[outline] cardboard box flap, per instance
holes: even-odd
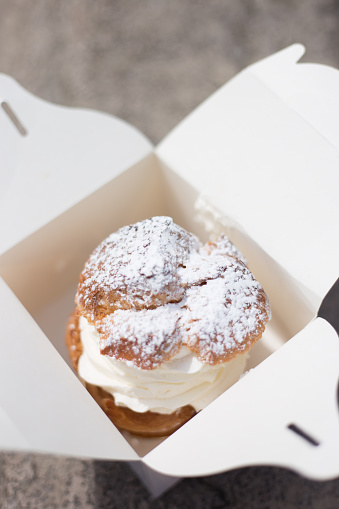
[[[253,74],[273,92],[310,124],[321,135],[337,148],[339,148],[339,130],[338,126],[339,106],[339,72],[331,67],[318,64],[310,64],[302,63],[294,65],[305,52],[304,46],[296,44],[287,49],[265,59],[249,68]]]
[[[142,459],[150,467],[169,475],[196,476],[207,475],[249,465],[278,465],[293,469],[311,478],[328,479],[339,476],[339,447],[337,390],[339,370],[338,365],[339,346],[337,332],[324,320],[318,317],[302,331],[252,371],[169,438]]]
[[[339,72],[324,66],[295,63],[301,52],[301,48],[298,44],[246,69],[218,91],[192,113],[157,147],[156,152],[163,164],[179,173],[200,192],[205,201],[223,215],[228,226],[240,229],[250,236],[308,292],[316,310],[324,296],[337,278],[339,268],[338,238],[334,233],[338,228],[339,204],[337,199],[339,156],[336,136],[339,132],[338,91]],[[313,87],[308,86],[311,75]]]
[[[4,251],[57,216],[129,167],[141,160],[153,150],[151,143],[133,127],[118,119],[102,113],[80,109],[72,109],[53,105],[37,98],[22,88],[12,78],[0,74],[0,126],[2,141],[0,149],[1,164],[0,185],[0,217],[6,217],[6,221],[2,221],[0,229],[0,253]]]
[[[123,460],[137,460],[138,456],[97,405],[5,283],[0,278],[0,309],[2,328],[0,342],[0,369],[2,382],[0,386],[0,449],[24,450],[73,456]]]

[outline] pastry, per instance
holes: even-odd
[[[245,259],[234,245],[223,234],[215,241],[203,245],[197,237],[175,224],[170,217],[152,217],[123,228],[112,234],[99,245],[88,259],[80,276],[76,299],[76,307],[67,324],[66,341],[74,367],[90,393],[118,428],[142,436],[164,436],[172,433],[239,379],[245,369],[247,352],[260,337],[270,316],[269,303],[266,294],[247,267]]]

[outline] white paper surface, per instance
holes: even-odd
[[[339,127],[338,123],[339,111],[339,74],[337,70],[326,65],[301,63],[294,65],[305,52],[305,48],[298,43],[286,49],[253,65],[249,69],[259,80],[316,130],[322,136],[338,149],[339,145]]]
[[[304,475],[320,479],[335,478],[339,473],[339,419],[336,393],[339,376],[339,345],[337,333],[325,320],[318,318],[216,400],[143,459],[147,465],[168,475],[201,476],[239,467],[254,465],[278,465],[297,470]],[[313,446],[286,427],[293,422],[320,442],[320,446]]]
[[[156,149],[158,156],[169,167],[182,174],[194,186],[233,224],[247,233],[282,267],[297,281],[310,292],[310,296],[315,302],[315,310],[338,276],[339,268],[339,252],[338,229],[339,203],[337,196],[339,185],[339,152],[334,143],[339,130],[338,93],[339,72],[322,66],[294,64],[301,51],[300,46],[294,46],[243,71],[188,116]],[[326,102],[328,106],[325,112],[316,106]],[[312,80],[311,92],[308,83]],[[325,139],[328,133],[332,139]]]
[[[136,454],[90,396],[29,315],[0,278],[0,321],[1,325],[0,346],[0,371],[1,375],[0,392],[0,428],[4,434],[0,439],[1,446],[7,448],[96,458],[133,460],[138,458]]]
[[[3,408],[0,407],[0,448],[3,450],[25,450],[29,449],[29,444],[23,435],[19,430],[13,421],[6,413]]]
[[[0,75],[0,103],[6,100],[28,131],[27,136],[21,136],[1,107],[0,110],[0,124],[1,136],[0,155],[1,161],[0,184],[0,217],[7,217],[0,225],[0,253],[4,251],[63,212],[119,174],[151,153],[153,148],[150,142],[136,129],[119,119],[102,113],[81,109],[76,110],[54,105],[38,99],[18,85],[14,80],[4,75]]]

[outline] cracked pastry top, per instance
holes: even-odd
[[[112,234],[99,245],[87,261],[80,277],[76,298],[77,312],[98,330],[100,353],[141,369],[152,370],[174,357],[183,346],[194,352],[203,363],[211,365],[221,364],[250,349],[261,336],[270,315],[268,298],[261,286],[246,266],[246,262],[235,246],[223,234],[215,241],[203,245],[197,237],[175,224],[171,218],[160,216],[151,218],[123,228]]]

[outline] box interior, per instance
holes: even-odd
[[[153,153],[75,205],[67,211],[0,256],[0,275],[22,303],[65,361],[70,365],[68,354],[64,343],[65,327],[69,314],[74,310],[74,299],[78,278],[84,263],[93,249],[109,234],[124,225],[156,215],[172,216],[175,222],[198,235],[204,242],[210,238],[203,224],[198,222],[195,205],[199,197],[197,191],[175,172],[164,166]],[[272,318],[262,338],[251,351],[247,369],[254,368],[298,332],[315,316],[315,312],[305,300],[298,284],[280,267],[240,228],[228,221],[220,221],[215,230],[226,232],[234,243],[241,249],[248,261],[250,268],[263,286],[270,299],[272,311]],[[159,444],[162,439],[141,439],[125,435],[128,441],[139,455],[143,456]]]

